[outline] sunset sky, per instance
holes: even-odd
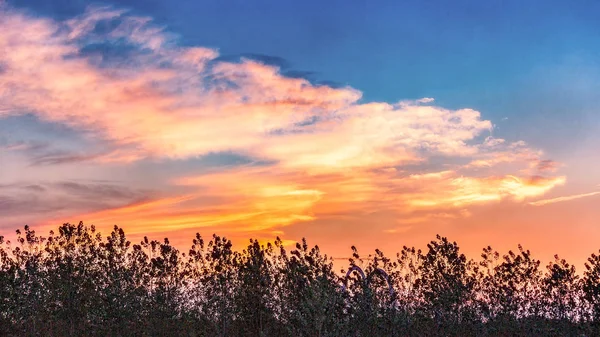
[[[556,253],[580,266],[589,254],[600,249],[600,22],[600,1],[446,1],[116,0],[102,3],[79,0],[0,0],[0,235],[9,235],[27,223],[43,234],[65,221],[94,224],[105,233],[117,223],[134,237],[168,238],[185,250],[197,231],[206,237],[218,232],[241,245],[251,238],[292,242],[305,237],[331,256],[348,256],[352,244],[365,254],[379,248],[391,255],[406,245],[422,247],[438,233],[456,241],[474,259],[487,244],[503,253],[520,243],[546,262]]]

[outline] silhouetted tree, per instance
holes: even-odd
[[[344,325],[344,299],[339,284],[339,279],[334,270],[332,261],[326,256],[322,255],[318,246],[310,248],[304,239],[288,254],[278,238],[276,245],[279,249],[278,265],[279,285],[279,294],[281,321],[290,336],[335,336],[342,335]]]
[[[471,333],[470,326],[473,319],[473,305],[475,280],[469,272],[472,264],[465,256],[459,252],[459,248],[456,242],[451,242],[446,238],[438,235],[436,240],[428,244],[428,252],[423,256],[419,278],[416,282],[417,288],[422,292],[424,300],[423,309],[427,316],[432,318],[438,329],[448,334],[462,334]],[[459,327],[467,328],[468,332],[459,328]]]
[[[600,333],[600,255],[593,254],[588,258],[588,262],[584,264],[586,269],[582,281],[582,287],[584,294],[584,299],[589,309],[588,311],[583,313],[591,323],[592,329],[594,334],[597,335]]]

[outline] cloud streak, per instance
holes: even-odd
[[[530,205],[537,206],[542,206],[555,203],[563,202],[585,198],[600,195],[600,192],[590,192],[592,193],[587,193],[567,196],[557,197],[558,198],[545,199],[533,202],[529,202]]]

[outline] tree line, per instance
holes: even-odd
[[[264,245],[252,239],[244,250],[234,250],[230,239],[214,235],[207,242],[197,233],[188,252],[180,252],[165,238],[163,242],[145,239],[136,245],[128,241],[122,228],[115,226],[110,235],[103,237],[93,226],[63,224],[44,238],[27,226],[17,232],[17,242],[9,242],[0,237],[0,329],[3,335],[18,336],[540,336],[585,336],[600,335],[600,255],[591,254],[582,273],[577,273],[574,266],[557,256],[545,268],[522,247],[502,255],[489,247],[484,248],[478,260],[469,259],[461,253],[458,244],[438,235],[423,251],[405,246],[392,258],[379,251],[362,258],[354,246],[347,270],[335,271],[331,258],[321,252],[318,246],[309,246],[304,239],[288,251],[279,240]]]

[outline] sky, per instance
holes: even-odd
[[[0,0],[0,235],[8,235],[27,223],[42,234],[65,222],[93,224],[106,234],[116,223],[133,237],[167,238],[185,250],[197,231],[207,238],[216,232],[243,246],[250,237],[265,241],[280,237],[287,245],[305,237],[331,256],[347,257],[353,244],[366,254],[378,248],[392,256],[404,245],[423,247],[438,233],[458,242],[464,252],[475,259],[488,244],[503,253],[521,244],[543,260],[550,260],[555,253],[581,266],[589,254],[599,250],[600,212],[600,95],[600,45],[597,1],[384,1],[347,1],[119,0],[96,2],[80,0]]]

